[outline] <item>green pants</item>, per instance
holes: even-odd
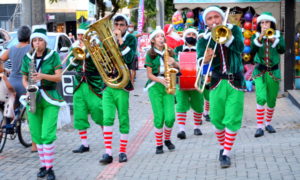
[[[279,88],[279,81],[275,81],[269,74],[268,72],[262,76],[254,79],[255,83],[256,91],[256,98],[257,104],[261,105],[261,106],[265,105],[266,102],[267,104],[267,106],[271,108],[274,108],[276,104],[276,99],[278,94]]]
[[[206,88],[204,88],[203,95],[205,100],[208,101],[209,101],[209,94],[210,90]]]
[[[154,125],[157,129],[161,129],[164,125],[169,128],[172,128],[174,124],[175,120],[175,106],[174,108],[175,102],[174,95],[168,94],[166,93],[166,89],[163,85],[159,83],[155,83],[153,86],[148,89],[148,94],[151,102],[153,114],[154,114]]]
[[[176,112],[187,112],[190,108],[191,107],[194,111],[198,113],[202,113],[203,111],[203,95],[196,90],[190,90],[184,91],[179,89],[179,86],[177,86],[176,93],[176,102],[177,100],[176,108]]]
[[[84,130],[90,127],[90,124],[88,120],[88,116],[89,112],[91,114],[91,118],[93,119],[95,123],[102,126],[103,124],[103,116],[102,103],[102,99],[95,94],[89,87],[87,83],[82,83],[79,88],[78,88],[74,94],[73,98],[74,112],[74,128],[80,130]]]
[[[118,111],[119,127],[121,133],[124,134],[128,134],[130,125],[129,122],[129,92],[122,89],[116,89],[108,87],[104,90],[103,97],[103,102],[102,100],[103,106],[103,110],[104,120],[103,125],[106,126],[113,126],[116,112],[116,110]]]
[[[217,129],[221,130],[225,128],[225,127],[232,131],[236,131],[240,129],[241,127],[242,119],[243,115],[244,97],[244,92],[242,91],[237,90],[232,87],[227,80],[221,80],[220,84],[214,89],[210,91],[210,103],[211,107],[210,111],[211,121]]]
[[[34,114],[30,112],[29,111],[29,107],[26,108],[28,116],[30,131],[33,142],[37,144],[49,144],[53,143],[56,139],[57,121],[60,107],[58,106],[53,105],[49,103],[41,97],[41,101],[40,102],[36,104],[36,111]]]

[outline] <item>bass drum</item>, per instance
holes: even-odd
[[[179,84],[180,90],[195,90],[194,84],[195,84],[197,74],[196,53],[197,52],[180,52],[178,58],[179,58],[179,62],[181,75],[179,78]]]

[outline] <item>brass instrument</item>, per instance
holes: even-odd
[[[165,78],[167,81],[167,85],[166,92],[169,94],[175,94],[176,90],[176,75],[178,72],[178,70],[174,68],[169,67],[168,62],[169,56],[168,47],[166,43],[165,45],[164,62],[164,66],[165,70],[164,74]]]
[[[268,28],[265,32],[265,36],[268,38],[272,38],[273,37],[275,33],[274,29],[270,28]]]
[[[230,40],[232,35],[231,29],[227,28],[226,24],[228,17],[230,9],[231,8],[227,8],[225,15],[225,17],[222,23],[222,25],[219,25],[212,28],[211,32],[211,36],[208,41],[204,54],[203,59],[200,66],[197,71],[197,78],[194,85],[196,89],[197,90],[202,93],[204,90],[205,86],[207,83],[209,79],[208,77],[209,75],[209,71],[211,67],[214,56],[213,54],[211,57],[206,74],[201,74],[203,73],[204,65],[204,58],[206,57],[207,51],[211,42],[211,38],[212,39],[215,41],[215,45],[213,49],[213,53],[214,55],[218,44],[224,44]]]
[[[63,70],[62,74],[64,74],[72,63],[73,62],[76,60],[85,60],[86,58],[85,48],[76,47],[72,49],[72,50],[65,58],[62,62],[63,65],[68,59],[72,54],[74,56],[70,61],[67,67]]]
[[[123,59],[117,43],[112,32],[111,24],[110,19],[111,16],[107,16],[91,25],[83,37],[83,41],[86,47],[89,52],[96,67],[105,84],[112,88],[122,89],[128,84],[130,75],[129,70]],[[95,43],[94,40],[97,39],[101,42],[99,43]]]
[[[31,113],[35,113],[36,111],[36,93],[38,92],[39,88],[36,84],[36,83],[32,78],[33,74],[36,73],[37,73],[36,68],[36,61],[35,56],[37,49],[37,47],[32,54],[30,63],[29,64],[28,84],[27,90],[28,94],[29,94],[27,98],[27,102],[29,106],[29,110]]]

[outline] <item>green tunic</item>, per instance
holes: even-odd
[[[40,100],[39,96],[41,95],[45,100],[51,104],[58,106],[62,106],[66,105],[66,103],[56,89],[57,83],[43,79],[40,83],[40,89],[37,94],[37,100]],[[53,75],[55,74],[55,70],[60,69],[62,68],[60,58],[57,52],[53,51],[55,50],[46,49],[47,53],[44,59],[40,69],[40,72],[46,74]],[[29,70],[29,63],[31,62],[31,58],[32,58],[30,53],[27,53],[24,57],[23,59],[22,68],[21,67],[22,74],[28,76]]]
[[[226,63],[227,74],[231,73],[234,74],[240,74],[240,78],[239,80],[229,81],[232,86],[239,90],[243,90],[247,87],[245,87],[245,83],[243,75],[243,67],[241,55],[243,51],[244,47],[243,38],[241,31],[241,30],[238,26],[230,24],[227,24],[227,26],[232,32],[233,38],[227,42],[227,43],[222,46]],[[211,35],[211,31],[207,31],[199,41],[198,39],[197,46],[197,57],[200,62],[203,58],[206,48],[206,46],[208,42]],[[213,60],[212,65],[213,69],[213,73],[215,72],[219,74],[222,74],[223,66],[222,55],[220,45],[217,45],[216,52],[215,51],[216,56]],[[212,77],[210,86],[211,85],[210,89],[213,89],[217,87],[220,82],[220,78]],[[215,41],[211,40],[209,47],[213,49],[215,45]]]
[[[261,44],[258,40],[259,35],[260,37],[260,33],[258,32],[253,36],[252,37],[251,49],[251,53],[255,54],[254,61],[255,63],[264,65],[269,67],[273,67],[274,65],[278,65],[280,62],[280,54],[283,54],[285,51],[285,42],[283,37],[280,31],[276,30],[275,39],[275,40],[272,44],[268,43],[267,45],[267,40],[265,37],[263,38]],[[278,81],[281,79],[280,70],[279,68],[270,72],[270,75],[274,80]],[[265,74],[265,71],[261,71],[256,67],[253,72],[253,77],[254,79],[261,76]],[[267,48],[269,52],[267,55]]]

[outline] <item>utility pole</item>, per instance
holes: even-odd
[[[44,24],[46,23],[45,12],[45,0],[22,0],[22,24],[24,25],[28,25],[30,26],[38,24]]]
[[[156,7],[157,13],[156,17],[157,21],[156,25],[159,26],[163,29],[164,25],[164,11],[165,13],[164,8],[164,0],[156,0]]]

